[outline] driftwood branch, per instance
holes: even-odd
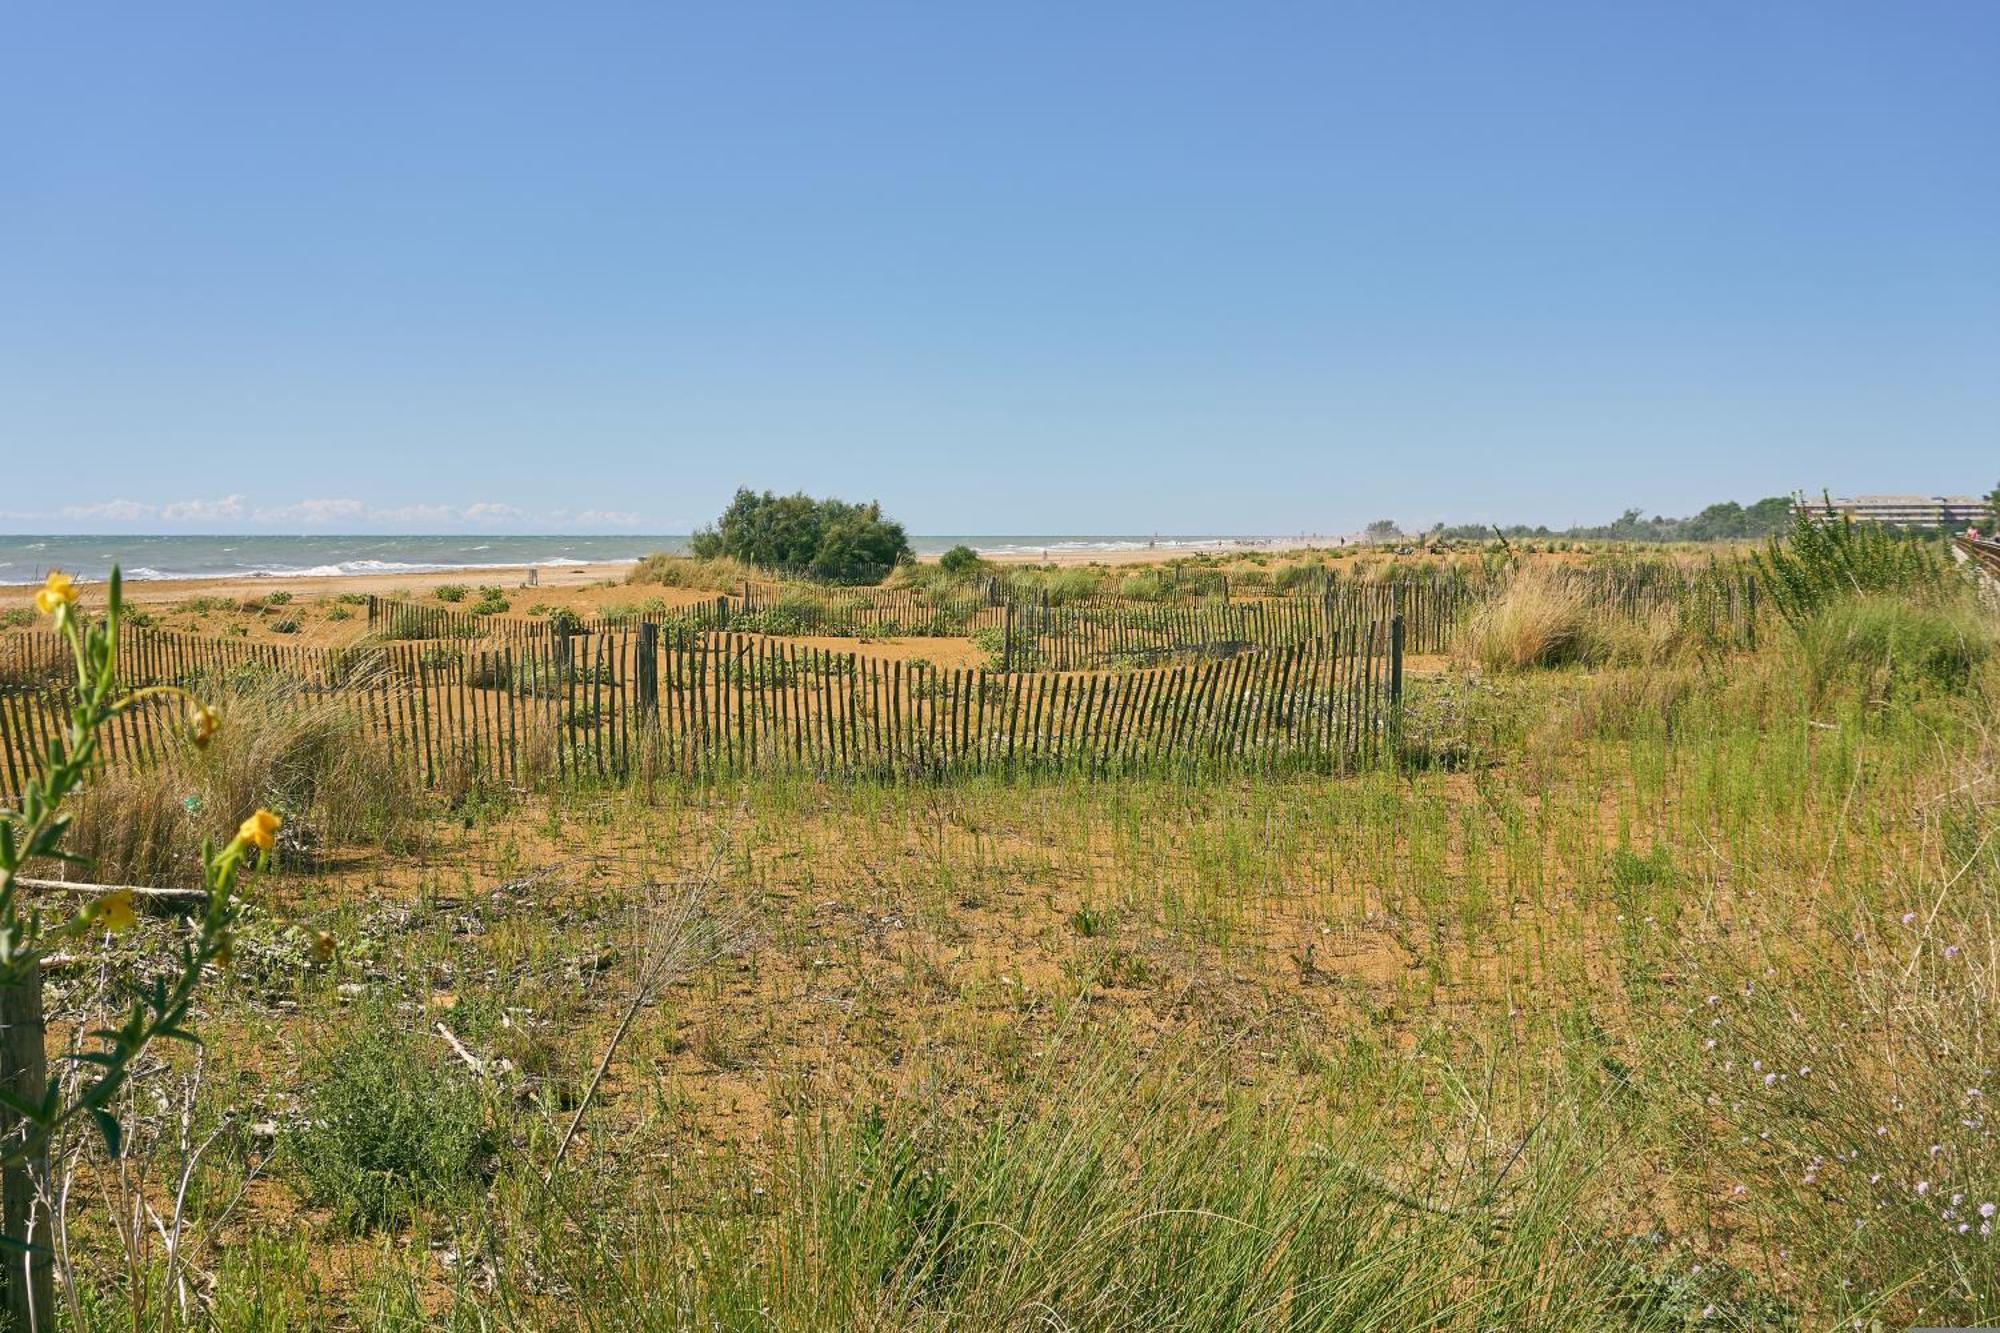
[[[169,888],[128,885],[114,885],[17,877],[13,883],[23,888],[42,891],[61,892],[90,896],[96,896],[119,891],[130,892],[135,898],[194,903],[205,902],[208,896],[206,889]]]

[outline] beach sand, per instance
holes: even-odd
[[[627,583],[632,564],[611,562],[345,575],[284,575],[132,581],[126,584],[126,602],[143,610],[157,628],[195,634],[225,634],[258,642],[327,646],[352,642],[366,630],[365,609],[354,601],[370,595],[421,600],[439,606],[433,594],[439,586],[458,584],[473,590],[457,608],[468,610],[482,585],[500,588],[513,616],[540,615],[559,607],[587,616],[657,601],[674,608],[712,601],[716,591]],[[987,558],[997,565],[1107,566],[1128,567],[1205,556],[1225,568],[1235,561],[1312,551],[1336,561],[1370,551],[1362,546],[1313,545],[1297,538],[1112,550],[1060,549],[1015,551]],[[35,586],[0,586],[0,615],[32,606]],[[86,604],[101,601],[102,585],[80,584]]]

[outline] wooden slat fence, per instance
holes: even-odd
[[[361,731],[400,758],[427,784],[460,790],[475,784],[522,787],[553,779],[621,780],[666,771],[698,777],[786,768],[825,774],[907,775],[1055,769],[1100,773],[1221,767],[1352,767],[1380,747],[1401,707],[1402,630],[1392,622],[1357,627],[1319,640],[1152,668],[1111,672],[1006,673],[825,651],[763,636],[659,630],[654,625],[556,637],[543,644],[387,643],[336,681],[323,672],[288,683],[297,696],[349,706]],[[30,687],[0,691],[0,773],[13,791],[67,705],[62,690]],[[171,707],[134,715],[132,742],[108,757],[113,762],[151,762],[175,743],[181,714]]]

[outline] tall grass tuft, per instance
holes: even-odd
[[[420,827],[416,776],[365,733],[357,715],[341,702],[304,699],[273,683],[252,683],[214,699],[224,722],[205,752],[181,738],[166,739],[159,762],[148,766],[117,766],[96,777],[78,800],[71,850],[91,860],[89,875],[103,882],[198,886],[202,838],[225,839],[243,810],[268,806],[286,818],[280,851],[293,858],[315,856],[336,842],[366,841],[390,847],[405,847]]]
[[[1522,568],[1502,593],[1482,605],[1468,620],[1460,638],[1461,653],[1490,670],[1513,671],[1596,661],[1604,655],[1604,645],[1593,623],[1592,611],[1581,589],[1545,567]]]
[[[627,584],[645,584],[719,592],[739,590],[747,579],[753,582],[765,581],[768,577],[751,566],[728,557],[699,557],[654,553],[643,558],[627,575]]]

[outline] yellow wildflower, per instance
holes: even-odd
[[[220,717],[216,710],[204,704],[196,703],[191,707],[189,718],[193,742],[197,748],[206,748],[220,725]]]
[[[317,934],[313,942],[312,955],[315,961],[323,963],[331,960],[334,955],[336,947],[335,937],[329,932],[322,931]]]
[[[260,808],[240,825],[237,838],[267,852],[273,849],[275,834],[281,826],[281,819],[267,810]]]
[[[221,968],[227,968],[233,963],[233,936],[226,932],[219,936],[213,958],[214,963]]]
[[[107,931],[120,932],[130,928],[136,921],[133,893],[128,889],[119,889],[97,900],[94,906],[94,914]]]
[[[35,604],[42,613],[53,615],[60,607],[74,603],[77,597],[74,581],[71,577],[59,571],[52,571],[46,578],[44,586],[35,594]]]

